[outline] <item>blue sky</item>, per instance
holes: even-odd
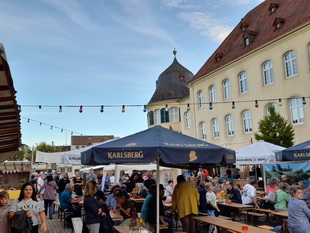
[[[86,135],[112,135],[122,137],[147,128],[146,114],[141,106],[126,108],[126,112],[122,113],[120,108],[105,108],[104,113],[100,113],[100,108],[84,108],[83,113],[79,113],[79,108],[63,108],[62,114],[55,108],[43,106],[76,105],[142,105],[147,104],[154,92],[157,78],[173,61],[172,50],[176,48],[178,61],[195,74],[228,34],[236,26],[246,13],[263,1],[261,0],[90,0],[0,0],[1,7],[0,22],[0,42],[4,44],[14,83],[18,104],[22,106],[21,119],[22,143],[32,146],[43,141],[57,145],[70,145],[71,131]],[[37,107],[27,107],[27,105],[43,105],[41,110]],[[55,127],[64,128],[63,132]],[[40,126],[38,122],[48,124]]]

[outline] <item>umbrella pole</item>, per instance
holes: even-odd
[[[159,197],[159,190],[160,178],[159,161],[160,157],[157,157],[156,160],[156,175],[157,173],[156,180],[156,193],[157,197],[156,212],[157,219],[156,217],[156,233],[159,233],[160,231],[160,225],[159,221],[160,223],[159,214],[160,214],[159,207],[159,201],[161,201],[161,199]]]

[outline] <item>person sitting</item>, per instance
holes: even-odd
[[[62,211],[69,212],[73,212],[73,216],[76,217],[80,217],[81,215],[81,210],[78,205],[79,202],[82,201],[82,198],[72,198],[72,193],[73,187],[71,183],[67,183],[69,184],[66,184],[65,189],[60,196],[60,210]],[[77,205],[72,205],[75,204]]]
[[[137,215],[134,205],[133,201],[130,200],[125,198],[123,193],[122,190],[118,189],[117,188],[114,192],[114,197],[116,201],[116,208],[123,217],[125,221],[128,218],[136,217]]]
[[[110,193],[107,197],[106,200],[106,204],[109,209],[116,209],[116,200],[114,198],[114,192],[116,189],[120,189],[120,186],[119,185],[115,185],[110,191]]]
[[[142,198],[146,198],[147,194],[148,196],[148,191],[144,185],[143,183],[136,183],[137,191],[139,192],[136,194]]]
[[[164,194],[164,187],[161,183],[159,186],[159,195],[156,195],[156,184],[152,184],[150,188],[154,194],[152,196],[148,204],[147,215],[147,222],[154,225],[155,224],[157,223],[157,215],[156,213],[157,201],[159,201],[159,217],[160,221],[159,222],[160,224],[168,226],[168,230],[164,230],[168,233],[172,233],[173,231],[173,223],[171,219],[169,217],[165,216],[165,212],[163,204],[161,200]]]
[[[289,202],[291,198],[290,194],[289,194],[285,191],[286,189],[286,184],[283,182],[282,181],[279,185],[279,189],[277,190],[275,194],[276,196],[276,203],[274,205],[275,210],[278,211],[286,211],[288,207],[288,202]]]
[[[256,208],[260,208],[259,207],[257,203],[256,194],[256,189],[258,186],[258,184],[256,180],[252,180],[251,182],[250,180],[250,184],[246,184],[243,188],[242,203],[243,204],[248,205],[252,205],[256,207]]]
[[[226,181],[227,194],[230,198],[231,201],[235,203],[239,203],[242,204],[242,201],[241,196],[239,190],[235,189],[233,186],[232,181]]]

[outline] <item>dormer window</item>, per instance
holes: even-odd
[[[272,14],[276,12],[279,7],[279,4],[275,3],[271,3],[268,10],[270,14]]]
[[[215,61],[218,62],[220,62],[223,56],[223,53],[216,53],[215,57]]]
[[[180,74],[179,77],[180,81],[184,81],[185,79],[185,78],[184,74]]]
[[[248,30],[246,30],[243,35],[244,43],[245,46],[251,45],[249,44],[252,43],[255,38],[257,34],[257,32]]]
[[[277,30],[281,28],[282,28],[282,27],[285,22],[286,21],[282,18],[276,17],[278,18],[275,18],[273,25],[275,28],[275,30]]]
[[[241,23],[240,28],[241,31],[244,32],[246,31],[249,25],[246,23]]]

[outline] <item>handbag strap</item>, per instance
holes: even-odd
[[[9,208],[9,205],[3,212],[0,217],[0,221],[1,221],[3,217],[4,217],[7,212]]]

